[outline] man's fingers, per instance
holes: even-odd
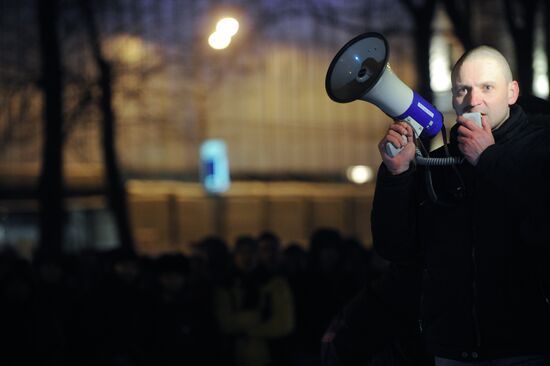
[[[382,140],[379,145],[379,149],[383,154],[387,155],[386,147],[387,143],[391,143],[396,149],[400,148],[404,146],[408,143],[412,141],[412,134],[413,132],[411,126],[407,123],[403,121],[395,121],[395,123],[391,124],[386,135]]]
[[[388,132],[388,136],[393,136],[399,138],[401,138],[402,134],[400,131],[390,130]]]
[[[404,141],[403,140],[402,135],[401,135],[397,133],[393,134],[389,133],[386,137],[387,142],[389,142],[393,144],[396,148],[398,148],[404,145]]]
[[[391,125],[389,131],[394,131],[401,135],[408,135],[409,133],[407,126],[409,125],[405,124],[396,123],[396,124]]]
[[[459,136],[471,137],[473,134],[471,130],[467,127],[463,125],[462,125],[458,127],[457,131]]]
[[[475,128],[479,128],[479,126],[474,122],[470,120],[465,118],[461,118],[459,121],[460,125],[465,128],[469,130],[474,130]]]

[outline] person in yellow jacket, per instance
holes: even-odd
[[[271,344],[290,335],[294,328],[294,307],[292,295],[289,285],[284,277],[270,273],[264,268],[258,265],[258,243],[253,237],[243,236],[236,241],[233,256],[233,262],[234,270],[225,286],[221,286],[216,289],[214,299],[215,303],[214,307],[221,331],[231,343],[235,366],[274,366],[278,364],[277,355],[270,351]]]

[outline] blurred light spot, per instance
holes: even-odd
[[[356,184],[363,184],[368,182],[373,179],[374,175],[372,168],[368,166],[360,165],[355,166],[350,166],[347,170],[346,175],[348,180]]]
[[[236,19],[231,17],[227,17],[220,20],[217,24],[216,28],[216,32],[218,32],[226,35],[230,37],[234,36],[238,31],[239,29],[239,23]]]
[[[548,61],[545,52],[541,46],[537,46],[534,51],[533,66],[533,92],[535,96],[542,98],[547,98],[549,95],[549,82],[547,73],[548,69]]]
[[[443,92],[451,89],[451,71],[450,48],[444,37],[439,35],[432,38],[430,49],[430,59],[429,63],[430,71],[430,83],[431,89],[435,92]]]
[[[231,41],[231,37],[226,34],[222,33],[216,31],[209,36],[208,42],[211,47],[215,49],[224,49],[228,47]]]
[[[200,148],[201,170],[202,183],[206,191],[213,194],[222,193],[229,189],[230,185],[229,163],[226,144],[223,140],[215,139],[210,139],[203,142]]]
[[[131,35],[118,35],[108,40],[107,43],[108,53],[110,57],[129,65],[133,65],[138,64],[144,60],[146,56],[146,49],[143,40],[139,37]]]

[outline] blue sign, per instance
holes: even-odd
[[[229,166],[226,145],[224,141],[216,139],[213,139],[204,141],[200,148],[201,170],[201,178],[203,186],[207,192],[216,194],[225,192],[229,189],[230,183]]]

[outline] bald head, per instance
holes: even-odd
[[[495,49],[487,46],[482,46],[465,53],[457,62],[452,71],[452,82],[453,106],[458,116],[468,112],[478,112],[482,114],[483,118],[494,129],[499,127],[509,116],[509,106],[515,103],[519,94],[519,86],[513,78],[509,64],[501,53]]]
[[[494,48],[487,46],[479,46],[463,54],[453,67],[451,76],[453,83],[459,71],[463,64],[467,61],[473,60],[482,61],[488,61],[493,63],[497,65],[500,73],[504,76],[506,82],[510,82],[513,81],[513,77],[511,69],[506,59],[499,51]]]

